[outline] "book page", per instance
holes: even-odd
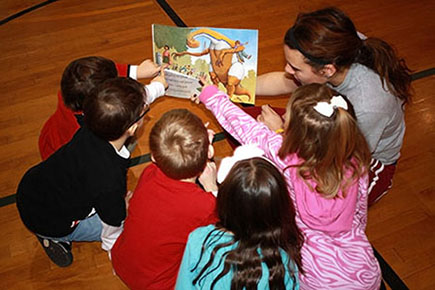
[[[255,104],[255,91],[257,72],[258,36],[258,30],[202,27],[177,27],[152,24],[154,62],[161,64],[167,64],[169,68],[169,88],[166,95],[187,98],[198,92],[197,83],[193,81],[204,75],[207,79],[229,95],[232,101],[247,104]]]
[[[202,87],[199,82],[198,79],[181,73],[180,72],[168,69],[165,69],[165,78],[168,84],[168,88],[166,91],[166,95],[175,97],[184,98],[189,98],[195,94],[199,94]]]

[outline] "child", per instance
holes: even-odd
[[[295,218],[295,211],[290,199],[285,179],[274,165],[265,159],[260,157],[248,158],[252,155],[261,157],[262,150],[245,145],[237,148],[233,157],[228,157],[223,160],[219,168],[218,179],[224,178],[223,182],[219,187],[217,199],[217,209],[219,220],[217,224],[199,228],[190,234],[181,264],[175,289],[299,289],[298,268],[302,268],[300,250],[303,243],[303,237],[296,225]],[[260,154],[252,154],[243,151],[253,151],[257,149]]]
[[[134,79],[141,78],[148,78],[156,76],[159,71],[159,67],[150,60],[145,60],[138,66],[134,66],[122,64],[116,64],[107,58],[94,56],[74,60],[64,70],[61,82],[61,91],[58,92],[58,105],[54,114],[47,120],[42,129],[39,138],[39,149],[42,159],[45,160],[58,149],[69,141],[80,127],[83,122],[83,101],[97,86],[107,79],[116,77],[118,75],[123,76],[128,76]],[[164,94],[164,88],[160,82],[154,82],[146,86],[149,104]]]
[[[302,258],[305,274],[300,275],[301,289],[378,289],[381,279],[379,266],[364,232],[367,219],[367,171],[370,160],[370,152],[363,136],[359,130],[353,115],[352,109],[346,100],[335,91],[325,85],[317,84],[310,84],[297,89],[292,95],[287,106],[283,136],[272,131],[266,125],[258,122],[229,101],[228,97],[213,86],[209,86],[204,89],[199,98],[213,113],[224,128],[238,141],[243,144],[257,144],[274,163],[282,170],[288,182],[290,194],[297,210],[296,219],[299,227],[305,235],[305,242],[302,251]]]
[[[17,192],[17,205],[22,221],[37,237],[49,257],[61,268],[72,264],[71,241],[102,241],[102,249],[109,251],[122,229],[122,225],[126,215],[124,196],[126,195],[126,176],[129,154],[123,143],[142,125],[142,119],[149,107],[144,101],[146,95],[142,84],[131,79],[117,77],[104,81],[92,97],[86,98],[84,106],[84,126],[80,128],[71,140],[47,159],[27,171],[19,184]]]
[[[206,163],[213,156],[212,137],[208,135],[206,128],[197,116],[184,109],[176,109],[165,113],[152,129],[150,135],[150,147],[153,163],[146,168],[141,176],[130,203],[123,233],[118,238],[111,252],[113,266],[117,275],[132,289],[173,289],[175,284],[178,270],[189,233],[196,228],[215,222],[215,197],[209,192],[217,190],[216,179],[216,169],[213,163]],[[195,182],[198,177],[205,190],[200,188]]]
[[[287,63],[284,72],[274,72],[263,75],[258,78],[256,93],[260,95],[279,95],[293,92],[298,84],[326,83],[342,94],[346,95],[354,107],[359,127],[366,139],[373,157],[369,173],[369,205],[373,204],[386,194],[391,185],[397,162],[399,158],[405,132],[404,105],[411,100],[411,79],[410,72],[404,60],[398,57],[392,47],[384,41],[378,38],[362,36],[356,29],[351,19],[343,12],[336,8],[332,7],[305,13],[300,13],[294,24],[286,33],[284,40],[284,53]],[[280,129],[282,125],[282,120],[271,108],[265,106],[259,120],[267,123],[272,130]]]

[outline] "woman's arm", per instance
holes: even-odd
[[[267,96],[272,96],[279,95],[288,94],[294,91],[298,86],[293,79],[284,72],[270,72],[265,74],[260,75],[257,77],[256,88],[256,95]]]

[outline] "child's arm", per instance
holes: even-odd
[[[145,59],[137,68],[137,77],[138,79],[147,78],[152,78],[157,76],[161,70],[161,66],[158,65],[152,61],[148,59]]]
[[[278,151],[282,142],[282,136],[272,131],[265,125],[258,122],[230,101],[228,96],[224,93],[220,91],[214,86],[209,86],[204,88],[198,99],[211,111],[212,111],[216,118],[223,128],[242,144],[256,144],[265,151],[269,158]]]
[[[214,162],[209,161],[206,166],[204,170],[198,179],[205,191],[210,192],[214,195],[216,196],[217,194],[218,189],[216,179],[217,174],[216,165]]]
[[[126,207],[125,190],[123,195],[123,192],[119,189],[115,189],[111,190],[103,190],[98,196],[97,200],[95,200],[94,206],[99,217],[101,221],[102,227],[101,238],[102,244],[102,248],[107,251],[110,251],[116,240],[123,230],[123,226],[126,215]]]
[[[165,90],[168,86],[168,85],[165,79],[165,75],[164,70],[167,66],[163,66],[161,67],[160,68],[160,75],[156,76],[151,82],[150,84],[145,86],[146,93],[147,95],[147,103],[149,104],[153,103],[156,99],[162,96],[164,96],[165,92]]]
[[[118,227],[109,225],[101,221],[102,225],[102,231],[101,235],[102,245],[102,249],[106,251],[110,251],[120,234],[122,233],[123,229],[123,221],[121,225],[121,226]]]
[[[261,113],[257,117],[257,121],[264,123],[270,130],[277,132],[282,131],[284,127],[284,123],[282,118],[272,108],[268,105],[263,105],[261,108]]]
[[[128,70],[129,71],[124,74],[122,74],[122,67],[119,65],[117,65],[118,72],[120,76],[127,76],[136,80],[139,79],[147,78],[151,78],[157,76],[160,71],[161,67],[152,61],[148,59],[145,59],[141,64],[137,65],[130,65],[128,66]]]

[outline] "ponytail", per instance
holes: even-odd
[[[297,18],[294,26],[289,29],[285,35],[284,42],[289,48],[299,50],[306,58],[306,62],[316,70],[320,70],[326,64],[334,64],[338,70],[349,67],[354,63],[359,63],[375,71],[380,77],[383,83],[392,94],[402,100],[404,104],[410,102],[410,85],[411,81],[410,70],[407,66],[402,58],[398,58],[394,50],[389,44],[382,40],[375,38],[370,38],[363,40],[359,37],[357,30],[350,18],[342,11],[334,7],[330,7],[324,9],[318,10],[308,13],[300,13]]]
[[[386,84],[389,91],[404,102],[404,104],[409,103],[411,99],[410,94],[411,77],[410,74],[411,70],[408,68],[403,58],[398,58],[394,49],[386,42],[377,38],[368,38],[362,41],[364,42],[360,48],[359,53],[355,61],[375,71],[381,78],[384,86]]]

